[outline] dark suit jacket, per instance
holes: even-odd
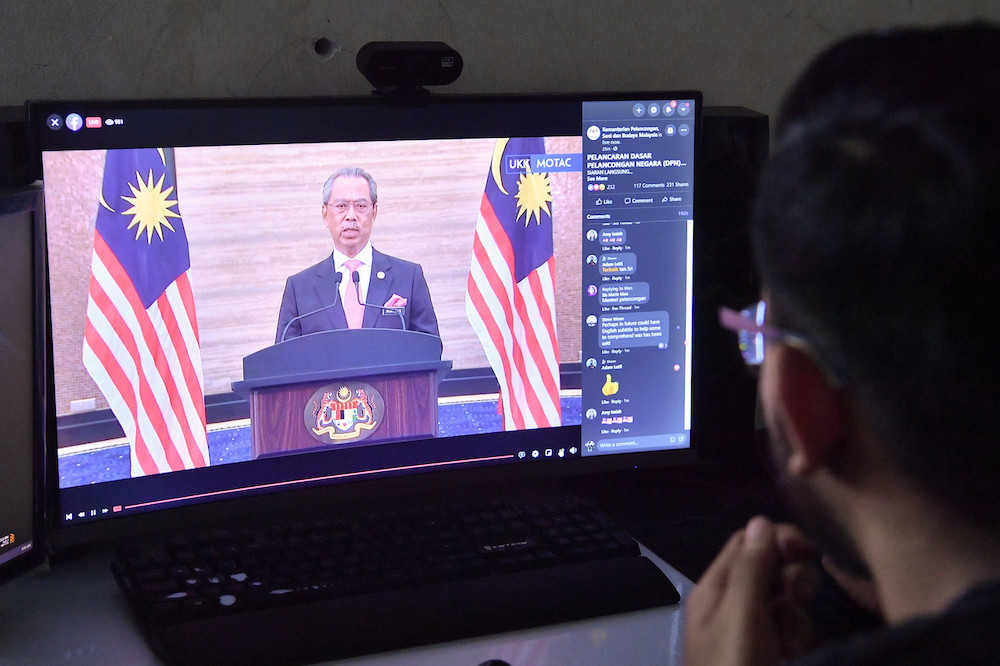
[[[394,293],[407,299],[403,316],[407,330],[425,332],[439,337],[438,324],[421,266],[415,263],[392,257],[373,249],[371,276],[366,301],[378,307],[365,307],[362,328],[402,328],[400,320],[395,314],[384,314],[380,309]],[[336,272],[331,255],[321,262],[287,279],[280,308],[275,342],[280,342],[286,325],[294,318],[337,302],[334,306],[291,323],[285,336],[286,340],[310,333],[347,328],[346,316],[335,286]],[[383,278],[378,277],[380,272],[385,274]]]

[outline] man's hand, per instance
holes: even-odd
[[[757,516],[730,539],[685,602],[685,663],[689,665],[762,664],[777,663],[780,658],[794,656],[809,648],[814,635],[813,627],[804,609],[812,595],[819,569],[816,553],[807,540],[791,525],[773,525],[765,518]]]

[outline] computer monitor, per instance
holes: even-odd
[[[363,497],[469,489],[692,461],[697,290],[694,283],[701,95],[691,90],[619,94],[432,96],[419,104],[397,104],[378,98],[30,102],[27,121],[45,188],[44,248],[49,277],[39,290],[52,309],[47,364],[52,378],[48,434],[52,539],[56,547],[162,521],[185,525],[268,509],[282,510]],[[370,229],[370,249],[360,249],[361,265],[345,264]],[[343,330],[360,303],[360,328]]]
[[[44,534],[42,405],[44,384],[35,380],[41,376],[36,365],[42,357],[40,345],[44,307],[36,307],[33,285],[41,278],[37,273],[41,265],[33,250],[36,245],[33,240],[42,212],[42,192],[39,186],[0,188],[0,233],[3,239],[3,259],[0,263],[0,282],[4,289],[3,306],[0,310],[0,375],[4,383],[4,396],[0,410],[0,468],[3,472],[0,482],[0,583],[41,563],[45,555]]]

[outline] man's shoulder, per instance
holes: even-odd
[[[914,666],[943,663],[978,664],[994,664],[1000,651],[1000,583],[992,583],[972,591],[940,615],[920,617],[897,626],[888,627],[824,647],[793,662],[796,666],[820,666],[893,663]]]
[[[316,263],[290,276],[289,280],[297,282],[304,280],[314,279],[316,275],[328,272],[333,273],[333,266],[330,255]]]
[[[372,262],[374,268],[378,268],[380,264],[409,271],[417,271],[422,270],[420,264],[383,253],[373,248],[373,258]]]

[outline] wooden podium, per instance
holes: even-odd
[[[252,457],[278,455],[311,449],[341,447],[437,436],[437,408],[438,384],[451,367],[451,361],[441,361],[441,338],[425,333],[392,329],[362,329],[326,331],[293,338],[258,351],[244,358],[244,380],[232,384],[233,391],[250,402]],[[362,420],[357,427],[359,435],[339,426]],[[323,413],[330,416],[324,423],[320,417]]]

